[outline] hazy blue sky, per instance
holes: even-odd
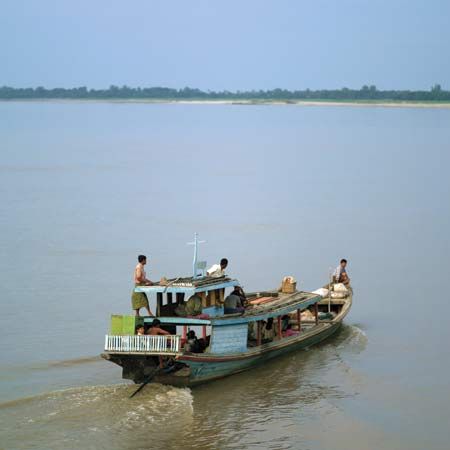
[[[447,52],[450,39],[450,1],[390,0],[272,0],[208,1],[94,0],[0,0],[0,85],[25,86],[74,86],[105,87],[111,84],[181,87],[188,86],[206,89],[237,89],[357,87],[367,83],[382,88],[428,89],[434,82],[450,89],[450,59]]]

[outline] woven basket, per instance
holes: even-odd
[[[281,291],[283,293],[292,293],[296,292],[296,285],[297,285],[296,281],[291,281],[293,280],[289,277],[285,277],[282,282]]]

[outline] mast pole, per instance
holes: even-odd
[[[329,277],[328,302],[328,313],[332,312],[331,311],[331,295],[332,279],[333,275],[332,268],[329,268]]]
[[[194,245],[194,253],[193,260],[192,273],[192,277],[195,278],[197,277],[197,272],[198,252],[198,244],[204,243],[207,241],[199,241],[198,238],[198,234],[196,231],[194,234],[194,240],[193,242],[189,242],[186,244],[190,245]]]
[[[197,277],[196,276],[196,269],[198,254],[198,235],[196,232],[194,235],[194,248],[193,267],[193,278]]]

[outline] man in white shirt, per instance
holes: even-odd
[[[214,277],[220,277],[225,275],[225,270],[228,264],[228,260],[226,258],[222,258],[220,262],[220,266],[219,264],[214,264],[207,272],[207,276]]]
[[[333,275],[333,281],[336,283],[342,283],[347,286],[350,282],[350,280],[346,271],[347,261],[346,259],[341,259],[340,264],[336,269]]]

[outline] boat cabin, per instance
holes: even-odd
[[[192,277],[170,279],[164,285],[142,286],[134,288],[138,292],[144,292],[150,298],[156,298],[156,317],[161,323],[160,327],[171,334],[155,336],[133,336],[136,324],[142,324],[147,332],[155,317],[112,316],[111,334],[106,337],[105,350],[110,351],[116,350],[157,355],[169,354],[173,355],[186,353],[186,346],[189,331],[194,330],[196,338],[201,340],[202,353],[229,354],[244,352],[251,348],[259,347],[275,340],[296,336],[304,330],[319,323],[319,303],[322,297],[306,292],[294,292],[289,294],[273,291],[247,294],[247,307],[241,313],[225,314],[224,303],[226,296],[235,286],[239,286],[238,280],[223,277],[215,278],[205,276],[197,279]],[[302,313],[306,309],[309,313],[309,318],[305,320],[302,328]],[[186,307],[194,298],[197,303],[191,308]]]
[[[174,317],[182,315],[183,308],[186,311],[186,303],[194,296],[201,298],[201,305],[197,305],[196,309],[190,312],[198,312],[201,308],[201,313],[212,317],[224,315],[225,290],[239,286],[238,280],[232,279],[225,276],[219,277],[214,277],[202,276],[201,278],[187,277],[183,277],[172,279],[165,281],[163,285],[143,286],[139,286],[135,288],[135,292],[144,292],[148,298],[156,298],[156,317]]]

